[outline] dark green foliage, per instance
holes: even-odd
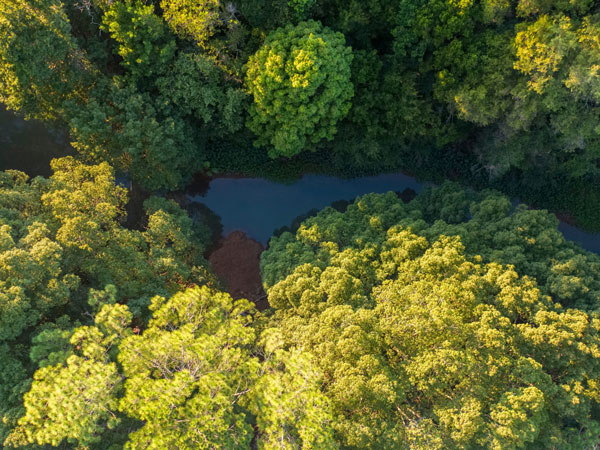
[[[218,68],[211,59],[200,53],[180,53],[167,75],[157,79],[156,84],[165,104],[171,104],[179,114],[190,115],[207,126],[205,131],[219,136],[224,133],[232,133],[239,130],[243,126],[242,115],[246,106],[246,95],[233,81],[225,82],[223,71]]]
[[[267,0],[228,2],[217,0],[167,0],[148,2],[133,0],[66,2],[58,0],[9,0],[0,8],[0,98],[7,106],[31,116],[69,123],[76,146],[88,161],[106,160],[149,190],[183,188],[192,173],[233,169],[237,172],[270,176],[275,171],[285,173],[313,170],[346,174],[426,168],[428,177],[459,176],[467,183],[507,188],[519,185],[519,196],[549,205],[548,200],[537,200],[538,187],[531,180],[544,172],[548,189],[569,190],[584,178],[594,183],[593,196],[600,192],[596,185],[600,158],[598,124],[598,7],[594,2],[499,0],[449,2],[442,0]],[[585,224],[598,227],[589,204],[570,205],[553,195],[554,207],[567,210]],[[297,157],[285,168],[271,168],[263,153],[288,159],[307,149],[318,151],[322,162]],[[258,157],[247,155],[253,136],[241,125],[246,122],[254,133]],[[300,60],[293,47],[303,47],[304,64],[293,68]],[[242,92],[245,66],[247,93]]]
[[[89,100],[86,105],[75,110],[70,120],[71,133],[76,138],[72,145],[87,159],[93,161],[109,160],[121,170],[130,171],[133,180],[150,190],[165,189],[174,189],[183,185],[188,181],[193,173],[202,167],[201,144],[194,142],[189,124],[167,104],[160,104],[146,93],[141,93],[131,85],[116,81],[100,86],[94,91],[95,97]]]
[[[288,180],[310,171],[348,176],[400,169],[412,170],[438,181],[449,175],[570,213],[580,225],[600,228],[600,8],[591,0],[147,0],[0,0],[0,101],[10,109],[69,128],[74,146],[89,166],[68,158],[53,161],[53,177],[30,180],[19,171],[0,172],[0,446],[25,448],[132,449],[364,449],[589,449],[599,446],[600,258],[563,239],[553,215],[515,205],[494,190],[476,194],[446,183],[405,204],[393,193],[365,196],[347,207],[328,208],[274,239],[262,257],[263,280],[273,310],[261,316],[249,302],[216,291],[202,254],[216,233],[194,222],[172,201],[153,196],[144,202],[145,215],[137,230],[125,229],[126,190],[116,185],[112,165],[149,192],[185,187],[197,172],[227,172]]]
[[[0,101],[13,110],[21,111],[29,117],[48,119],[59,119],[64,111],[63,102],[70,99],[81,100],[85,95],[96,74],[93,68],[71,34],[71,27],[60,0],[6,0],[0,6]]]

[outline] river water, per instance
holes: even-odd
[[[338,200],[353,200],[357,196],[372,192],[402,191],[408,187],[418,193],[427,184],[418,182],[412,177],[401,174],[383,174],[378,176],[346,179],[317,175],[306,175],[299,180],[289,184],[282,184],[262,179],[250,178],[218,178],[211,181],[208,191],[202,196],[192,196],[191,200],[203,203],[220,217],[225,235],[234,230],[241,230],[265,245],[275,230],[291,224],[294,219],[314,209],[320,209]],[[55,131],[36,121],[28,121],[0,108],[0,170],[13,169],[21,170],[32,176],[40,175],[47,176],[51,174],[49,163],[53,158],[76,153],[69,144],[67,134],[63,131]],[[558,227],[567,238],[579,243],[588,250],[600,253],[600,234],[588,233],[562,222]]]
[[[26,121],[12,113],[7,111],[0,104],[0,170],[13,169],[20,170],[33,177],[38,175],[47,176],[51,175],[50,161],[57,157],[75,154],[75,150],[69,145],[67,133],[63,131],[56,131],[50,130],[38,121]]]
[[[209,207],[221,220],[224,236],[235,230],[240,230],[265,245],[275,230],[290,225],[295,218],[315,209],[321,209],[338,200],[347,200],[352,201],[358,196],[372,192],[381,193],[391,191],[400,192],[407,188],[411,189],[418,193],[425,187],[432,184],[418,182],[415,178],[402,174],[383,174],[379,176],[344,179],[319,175],[306,175],[299,180],[287,185],[257,178],[218,178],[211,181],[209,188],[203,195],[190,196],[189,201],[202,203]],[[559,228],[566,238],[578,242],[583,248],[600,254],[600,233],[588,233],[561,221]]]

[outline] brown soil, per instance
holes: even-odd
[[[234,231],[226,238],[222,239],[217,249],[210,254],[209,259],[214,272],[224,284],[230,294],[234,299],[245,298],[255,303],[259,310],[263,310],[269,307],[266,294],[263,290],[259,267],[260,255],[265,248],[260,243],[248,237],[242,231]]]
[[[558,211],[554,213],[558,219],[563,222],[570,225],[577,226],[575,218],[572,216],[567,212]]]

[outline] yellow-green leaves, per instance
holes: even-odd
[[[111,357],[111,347],[118,345],[120,341],[130,333],[129,326],[132,316],[126,306],[104,303],[97,315],[94,326],[78,327],[70,333],[68,357],[55,365],[45,365],[35,372],[30,390],[24,396],[25,415],[18,421],[18,427],[13,430],[5,443],[13,446],[17,446],[36,443],[40,445],[49,444],[57,447],[64,441],[85,445],[100,442],[102,433],[115,427],[120,421],[118,414],[118,394],[122,381],[116,363]],[[41,338],[53,338],[52,333],[42,333]],[[44,339],[38,339],[38,345],[44,345]]]
[[[128,304],[139,315],[155,294],[167,295],[192,282],[206,281],[207,276],[197,233],[190,219],[175,203],[151,198],[146,204],[148,227],[144,232],[123,228],[122,221],[125,217],[126,189],[116,186],[114,171],[108,164],[84,165],[69,157],[52,162],[54,174],[50,179],[37,178],[29,182],[24,174],[14,171],[0,172],[0,342],[9,341],[12,352],[5,354],[6,370],[0,372],[0,413],[7,426],[13,427],[20,395],[27,379],[19,369],[30,365],[28,347],[33,335],[32,361],[45,367],[32,393],[31,409],[39,408],[26,422],[31,425],[38,419],[56,423],[56,431],[31,432],[26,439],[30,441],[58,442],[65,438],[72,438],[82,442],[96,439],[108,420],[101,411],[99,418],[88,418],[81,409],[97,400],[103,404],[112,401],[94,386],[112,386],[115,381],[115,366],[102,361],[114,354],[131,315],[124,305],[105,306],[97,313],[95,327],[83,327],[67,339],[62,328],[71,326],[68,319],[58,317],[68,313],[73,321],[80,320],[85,298],[90,290],[97,302],[115,293],[110,289],[100,292],[95,291],[113,283],[118,289],[120,300]],[[54,389],[61,389],[62,383],[66,392],[48,407],[38,403]],[[70,407],[75,415],[70,418],[62,417]],[[57,329],[53,322],[58,320],[65,326]],[[69,419],[81,424],[81,429],[72,424]],[[70,347],[78,348],[76,353],[69,352]],[[16,374],[11,381],[9,373]],[[84,380],[87,372],[91,379]],[[84,391],[89,388],[89,398]]]
[[[518,32],[515,38],[516,55],[515,68],[529,76],[528,86],[540,95],[544,92],[548,83],[555,78],[555,74],[559,69],[564,58],[568,56],[569,51],[573,51],[576,44],[575,37],[569,17],[560,17],[555,19],[549,16],[542,16],[535,22],[522,31]]]
[[[582,448],[598,441],[596,409],[600,400],[598,377],[600,369],[600,320],[598,316],[598,259],[564,241],[556,229],[556,220],[544,212],[511,207],[509,200],[493,192],[478,196],[448,184],[419,196],[407,206],[393,194],[363,196],[342,213],[329,208],[303,222],[294,236],[288,233],[273,239],[261,262],[270,303],[276,310],[267,324],[281,349],[319,355],[314,361],[323,380],[321,390],[331,405],[335,440],[344,448],[470,449],[483,448],[505,449],[530,448]],[[555,302],[560,288],[564,301],[581,305],[587,310],[567,309]]]
[[[131,336],[121,344],[119,358],[125,377],[125,394],[121,401],[121,409],[129,415],[145,422],[142,428],[131,434],[126,449],[162,449],[167,448],[192,449],[235,449],[247,447],[252,437],[252,431],[237,403],[240,397],[251,388],[252,381],[258,372],[258,360],[250,356],[248,349],[254,340],[254,330],[250,328],[252,305],[246,301],[234,302],[227,294],[211,292],[207,287],[181,292],[170,299],[154,298],[151,309],[155,312],[144,334]]]
[[[257,136],[256,145],[268,146],[270,156],[292,156],[306,149],[312,149],[323,139],[331,140],[336,132],[336,123],[346,115],[350,108],[350,99],[353,95],[353,87],[350,81],[351,48],[346,47],[343,35],[321,26],[319,22],[310,21],[278,29],[271,33],[257,53],[249,59],[246,68],[246,84],[254,99],[247,125]]]
[[[161,0],[160,4],[163,11],[163,16],[165,20],[174,31],[181,36],[195,41],[200,46],[206,48],[209,40],[217,33],[234,27],[237,23],[237,19],[231,9],[221,0]]]
[[[257,426],[260,432],[258,443],[258,448],[262,450],[287,450],[300,449],[331,450],[339,448],[333,437],[332,417],[328,400],[318,388],[322,380],[313,356],[305,352],[297,351],[287,352],[279,347],[281,339],[276,330],[270,329],[263,334],[262,341],[265,348],[265,359],[261,367],[262,374],[256,383],[249,397],[249,409],[257,418]]]

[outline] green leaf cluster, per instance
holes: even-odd
[[[93,324],[62,330],[56,329],[40,333],[31,351],[39,365],[30,388],[24,397],[24,412],[4,444],[13,448],[31,444],[60,446],[68,442],[69,448],[188,449],[249,449],[256,430],[258,447],[262,449],[289,448],[335,448],[327,400],[318,390],[319,375],[309,354],[296,351],[290,353],[280,349],[275,335],[266,336],[262,345],[262,363],[257,356],[256,333],[252,326],[254,307],[246,300],[233,301],[229,295],[211,290],[205,286],[190,288],[167,299],[159,296],[152,298],[152,316],[142,332],[131,328],[132,315],[127,306],[115,303],[116,288],[109,286],[106,290],[93,292],[90,301],[96,312]]]
[[[473,194],[449,184],[428,190],[406,205],[394,193],[370,194],[358,199],[343,212],[328,208],[302,223],[295,234],[287,232],[272,240],[260,263],[270,304],[276,309],[265,325],[287,351],[303,350],[320,357],[314,361],[324,380],[320,389],[332,407],[334,437],[342,448],[499,448],[589,448],[597,444],[599,387],[597,380],[600,361],[600,322],[598,298],[599,258],[565,241],[556,228],[557,221],[544,212],[512,207],[508,199],[496,193]]]
[[[268,145],[270,157],[292,156],[308,148],[313,148],[323,139],[332,140],[337,130],[336,125],[349,111],[353,88],[350,78],[351,49],[346,47],[343,35],[335,32],[314,21],[308,21],[276,30],[268,35],[262,47],[249,60],[246,67],[246,85],[254,100],[250,107],[250,115],[247,125],[257,136],[256,145]]]

